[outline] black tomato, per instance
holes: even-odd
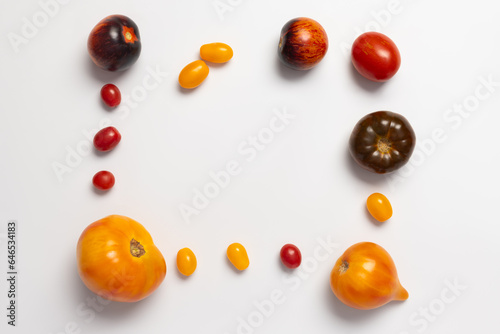
[[[137,61],[141,52],[141,43],[139,31],[137,26],[130,18],[120,15],[112,15],[105,18],[94,27],[89,36],[87,45],[90,56],[94,63],[101,68],[110,71],[122,71],[127,69]]]
[[[381,174],[393,172],[407,163],[411,156],[415,147],[416,141],[415,134],[410,124],[406,118],[399,114],[387,111],[379,111],[367,115],[360,120],[353,129],[349,142],[349,150],[351,155],[360,166],[370,171]]]

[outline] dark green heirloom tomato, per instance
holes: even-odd
[[[416,141],[415,134],[410,124],[406,118],[399,114],[387,111],[379,111],[367,115],[360,120],[353,129],[349,142],[349,150],[351,155],[360,166],[369,171],[381,174],[393,172],[404,165],[408,162],[415,147]]]

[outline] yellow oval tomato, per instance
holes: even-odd
[[[215,63],[224,63],[229,61],[233,56],[233,52],[232,48],[228,45],[223,43],[212,43],[206,44],[201,46],[200,50],[200,54],[201,58],[207,61]]]
[[[187,248],[182,248],[184,249],[179,250],[177,254],[177,267],[180,273],[186,276],[189,276],[193,274],[197,267],[197,260],[195,255],[191,249]]]
[[[340,301],[349,306],[358,309],[365,310],[379,307],[393,300],[406,300],[408,297],[408,291],[404,289],[400,283],[395,265],[389,253],[383,248],[375,243],[367,242],[362,242],[349,247],[337,261],[330,275],[330,283],[332,291]]]
[[[180,73],[178,80],[181,87],[188,89],[192,89],[198,86],[205,80],[209,73],[209,69],[205,62],[201,60],[197,60],[185,66]]]
[[[378,193],[374,193],[368,197],[367,202],[367,208],[370,213],[377,221],[382,222],[386,221],[392,217],[393,212],[391,204],[387,197],[382,194]]]
[[[246,269],[249,265],[249,258],[246,249],[239,243],[234,243],[230,245],[229,245],[227,249],[227,256],[230,261],[237,269],[241,271]]]
[[[77,254],[78,272],[83,282],[91,291],[104,298],[115,301],[124,302],[135,302],[147,297],[162,283],[166,274],[166,266],[163,256],[154,244],[149,232],[139,223],[125,216],[111,215],[89,225],[80,236],[77,247]]]

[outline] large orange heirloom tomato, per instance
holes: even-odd
[[[399,281],[395,265],[389,253],[383,248],[375,243],[367,242],[362,242],[349,247],[337,261],[330,275],[330,283],[333,293],[345,304],[354,308],[364,310],[377,308],[393,300],[406,300],[409,296],[407,290],[403,288]]]
[[[77,244],[77,253],[78,273],[84,283],[91,291],[104,298],[115,301],[124,302],[135,302],[147,297],[162,283],[166,274],[166,263],[161,253],[154,244],[152,238],[146,229],[139,223],[125,216],[112,215],[90,224],[82,233]]]

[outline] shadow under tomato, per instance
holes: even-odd
[[[350,154],[349,150],[347,147],[345,155],[346,167],[351,173],[353,175],[358,179],[362,181],[374,185],[382,184],[385,180],[386,176],[385,174],[378,174],[364,169],[360,166],[355,161]]]
[[[99,93],[97,96],[98,100],[99,99],[101,106],[105,111],[110,112],[111,112],[118,109],[121,106],[119,105],[115,107],[111,107],[109,106],[102,100],[100,92]]]
[[[328,290],[324,294],[328,308],[336,317],[346,321],[346,322],[358,324],[362,326],[371,321],[376,321],[380,318],[380,314],[387,312],[390,312],[392,307],[398,307],[400,301],[392,301],[385,305],[381,307],[375,309],[369,310],[361,310],[355,309],[346,305],[339,300],[334,294],[331,289],[329,282],[325,286],[325,290]]]
[[[97,195],[98,196],[107,196],[105,195],[114,189],[112,188],[108,190],[102,190],[98,189],[94,186],[92,182],[90,182],[90,186],[92,189],[93,193]]]
[[[358,86],[369,92],[375,93],[378,91],[384,86],[385,82],[375,82],[368,79],[362,76],[356,69],[352,64],[353,63],[349,60],[348,66],[350,67],[350,71],[352,79],[355,81]]]
[[[203,83],[196,87],[191,89],[182,88],[178,82],[176,84],[179,92],[184,95],[188,95],[193,94],[196,90],[200,89],[203,85]],[[209,78],[205,79],[206,80]]]
[[[306,76],[314,70],[314,68],[307,70],[295,70],[284,65],[279,58],[279,57],[276,53],[275,58],[275,64],[276,70],[281,78],[291,81],[295,80],[299,80],[305,77]]]
[[[125,76],[130,73],[134,66],[126,70],[122,71],[117,71],[113,72],[105,70],[100,68],[96,65],[94,63],[90,58],[90,56],[86,56],[86,64],[89,72],[92,78],[93,78],[101,84],[96,91],[100,92],[101,87],[108,83],[114,83],[119,78]],[[137,63],[133,65],[137,66]]]

